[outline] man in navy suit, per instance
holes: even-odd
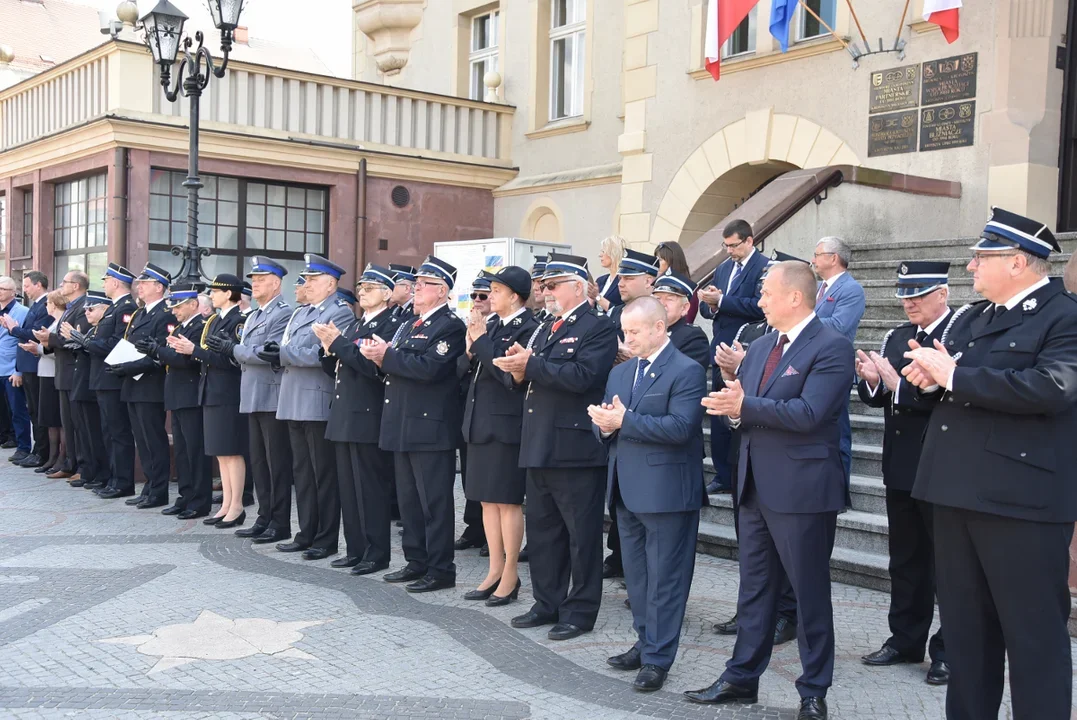
[[[731,344],[738,330],[744,323],[762,321],[763,313],[759,307],[761,277],[768,263],[767,258],[755,250],[751,225],[743,220],[733,220],[723,230],[724,245],[729,257],[717,267],[710,282],[698,292],[701,316],[713,320],[713,335],[709,353],[712,360],[719,343]],[[729,455],[731,432],[727,424],[716,417],[711,420],[711,456],[716,472],[716,479],[706,488],[709,493],[730,491],[732,482]],[[725,387],[717,366],[712,371],[714,391]]]
[[[853,250],[839,237],[824,237],[817,243],[813,257],[812,266],[821,280],[817,290],[815,309],[816,315],[823,324],[834,329],[846,337],[850,343],[854,342],[859,323],[864,313],[866,301],[863,287],[847,272]],[[841,453],[847,491],[849,486],[851,469],[851,426],[847,401],[841,416]]]
[[[587,408],[598,433],[609,445],[607,496],[621,522],[622,556],[637,642],[628,652],[607,659],[608,664],[620,670],[640,670],[632,687],[640,691],[660,690],[675,658],[694,569],[695,547],[701,502],[699,484],[702,473],[701,399],[707,392],[704,367],[676,350],[667,335],[665,307],[655,298],[641,297],[626,305],[621,317],[624,342],[634,358],[615,367],[609,376],[602,405]]]
[[[773,647],[775,621],[782,588],[780,568],[790,577],[798,603],[798,641],[803,672],[796,682],[801,699],[798,720],[815,720],[827,718],[825,696],[832,681],[834,661],[834,635],[829,562],[835,536],[837,512],[844,507],[845,497],[839,448],[839,417],[853,381],[853,345],[839,333],[820,322],[813,311],[814,275],[803,263],[785,262],[773,266],[764,281],[760,304],[775,331],[750,346],[737,381],[702,400],[709,414],[727,417],[732,425],[741,427],[739,466],[740,589],[738,603],[738,634],[734,652],[722,676],[706,689],[685,693],[690,701],[706,703],[755,703],[759,678],[767,667]]]
[[[48,430],[37,422],[39,399],[38,360],[36,356],[20,348],[16,354],[16,371],[21,374],[21,382],[25,392],[33,433],[34,442],[31,454],[17,462],[18,466],[35,468],[41,466],[49,456]],[[43,273],[32,269],[23,275],[23,292],[30,302],[29,311],[20,324],[11,314],[0,317],[0,325],[21,343],[36,341],[32,332],[47,327],[51,322],[46,305],[46,298],[48,287],[48,277]]]

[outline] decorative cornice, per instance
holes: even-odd
[[[380,72],[389,76],[397,74],[407,64],[412,44],[412,31],[421,23],[426,0],[360,0],[353,5],[357,26],[373,43],[371,54]]]
[[[591,123],[581,118],[577,118],[571,121],[565,121],[547,125],[539,129],[525,133],[526,138],[533,140],[578,132],[586,131],[589,127]]]
[[[826,40],[804,42],[793,46],[786,53],[776,52],[764,54],[747,55],[722,61],[721,72],[723,76],[752,69],[799,60],[805,58],[844,50],[842,44],[833,37]],[[690,77],[696,80],[713,79],[710,73],[704,67],[689,72]]]

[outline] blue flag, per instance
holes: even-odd
[[[798,0],[773,0],[769,28],[772,35],[778,40],[782,53],[787,52],[789,42],[790,26],[796,9],[798,5]]]

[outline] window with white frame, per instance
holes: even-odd
[[[586,32],[586,0],[550,0],[552,4],[551,10],[550,51],[551,66],[550,71],[550,121],[583,115],[584,78],[584,59]]]
[[[816,14],[805,11],[804,7],[798,5],[796,23],[796,40],[799,41],[811,39],[822,36],[829,35],[829,30],[814,16],[816,15],[830,27],[834,29],[836,22],[836,0],[804,0],[804,4]]]
[[[471,40],[469,56],[469,97],[473,100],[484,100],[485,90],[484,80],[486,73],[498,70],[499,62],[499,40],[498,36],[499,22],[499,11],[493,12],[472,18],[471,31]]]
[[[740,23],[726,42],[722,49],[722,57],[727,58],[755,52],[756,48],[757,6],[751,9],[747,17]]]

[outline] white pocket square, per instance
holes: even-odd
[[[783,372],[782,377],[788,377],[795,376],[801,374],[794,367],[790,366]]]

